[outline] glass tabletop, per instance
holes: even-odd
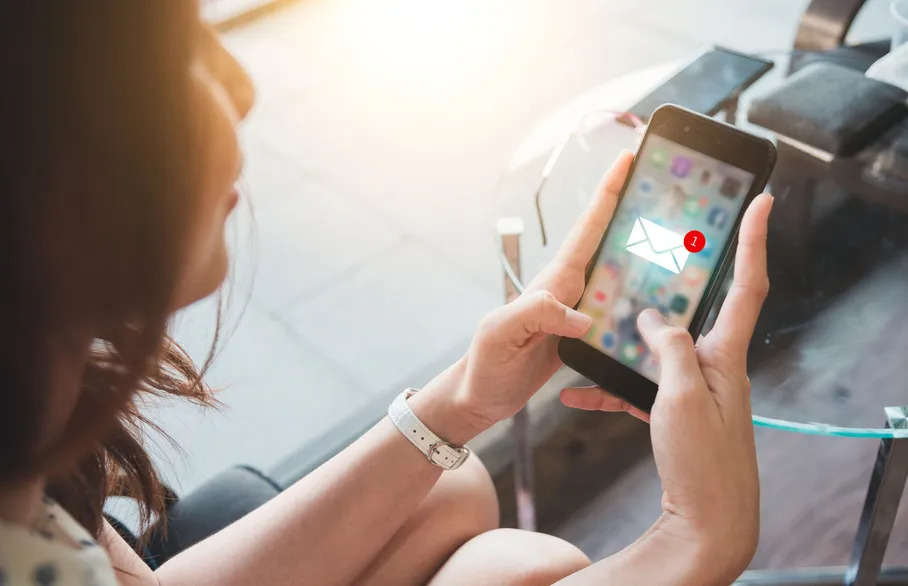
[[[755,424],[807,434],[861,437],[908,437],[902,409],[885,409],[908,404],[908,313],[903,309],[908,299],[908,189],[903,185],[881,181],[872,164],[852,161],[842,165],[826,162],[783,142],[778,142],[779,158],[768,188],[777,197],[770,222],[768,248],[771,289],[752,340],[748,357]],[[616,123],[614,113],[628,107],[676,70],[679,63],[666,63],[612,80],[590,90],[547,116],[516,150],[500,179],[496,231],[519,232],[520,264],[512,271],[503,250],[499,260],[518,291],[550,260],[573,223],[588,202],[601,175],[622,148],[636,149],[642,130]],[[780,80],[783,66],[742,95],[735,123],[774,139],[766,130],[748,125],[745,120],[749,100]],[[731,270],[704,332],[708,330],[731,281]]]

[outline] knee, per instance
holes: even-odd
[[[579,548],[559,538],[547,534],[511,529],[497,529],[474,537],[455,552],[442,571],[463,576],[465,570],[475,577],[478,582],[493,583],[511,586],[527,586],[550,585],[590,565],[590,560]]]
[[[548,534],[512,529],[499,529],[486,534],[486,542],[496,540],[501,543],[494,547],[503,549],[506,559],[514,560],[513,565],[514,578],[505,583],[524,586],[549,585],[570,575],[590,565],[590,559],[576,546],[562,539]]]
[[[469,537],[497,528],[499,524],[499,509],[497,495],[491,477],[480,459],[474,454],[457,470],[444,472],[433,490],[432,498],[433,510],[445,516],[450,516],[449,523],[461,526],[464,534]]]

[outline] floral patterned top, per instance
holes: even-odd
[[[52,500],[45,498],[39,518],[31,527],[15,525],[0,521],[0,586],[117,586],[118,582],[106,551],[65,510]]]

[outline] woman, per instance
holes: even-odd
[[[190,585],[385,584],[718,584],[731,582],[752,557],[758,533],[758,487],[745,360],[747,345],[766,292],[765,239],[771,196],[758,197],[747,212],[740,235],[735,282],[713,331],[695,347],[686,331],[668,326],[656,312],[644,312],[637,321],[642,335],[662,364],[662,381],[651,419],[598,388],[565,389],[561,401],[575,408],[630,412],[651,422],[654,451],[664,490],[663,515],[643,537],[620,553],[592,565],[576,547],[550,536],[497,528],[497,506],[487,473],[474,457],[458,470],[442,473],[386,418],[326,464],[253,513],[151,571],[100,515],[105,495],[128,490],[153,514],[162,510],[161,489],[138,435],[138,401],[148,393],[179,395],[204,403],[211,400],[193,366],[165,335],[172,312],[217,290],[228,267],[222,228],[238,198],[234,185],[241,166],[235,127],[253,104],[249,79],[200,21],[195,4],[186,0],[53,2],[24,0],[4,3],[0,20],[2,50],[2,212],[3,269],[14,278],[3,290],[4,326],[15,346],[2,354],[4,376],[0,405],[0,584]],[[556,258],[518,300],[484,317],[467,354],[405,403],[427,428],[456,447],[517,411],[559,367],[554,336],[583,336],[591,320],[572,309],[583,289],[584,271],[608,222],[632,157],[624,152],[606,174],[590,208],[578,221]]]

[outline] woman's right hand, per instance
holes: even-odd
[[[766,240],[768,219],[773,199],[765,193],[754,200],[744,216],[740,232],[733,283],[713,329],[695,345],[686,329],[670,326],[656,310],[645,310],[639,317],[637,326],[662,368],[656,401],[649,417],[599,388],[575,388],[562,391],[562,402],[571,407],[612,411],[626,410],[650,422],[654,456],[663,487],[663,514],[652,531],[681,542],[679,548],[695,552],[711,572],[701,583],[730,583],[742,572],[754,554],[759,534],[759,485],[750,402],[750,387],[746,366],[747,348],[769,286],[766,265]]]

